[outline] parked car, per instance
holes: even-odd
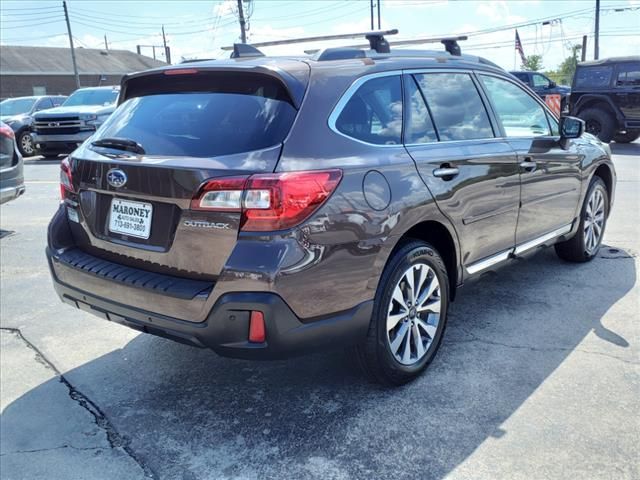
[[[34,119],[32,139],[38,153],[46,158],[56,158],[59,154],[69,154],[92,135],[114,110],[119,91],[119,86],[104,86],[78,89],[59,107],[35,114]]]
[[[62,204],[49,225],[47,255],[55,288],[62,301],[114,322],[145,332],[201,347],[209,347],[224,356],[252,359],[278,358],[347,345],[370,378],[389,384],[400,384],[415,378],[433,359],[443,337],[449,306],[459,286],[493,269],[552,245],[563,260],[586,263],[598,254],[613,200],[616,178],[609,147],[584,131],[584,122],[568,116],[558,121],[541,99],[505,71],[483,58],[439,52],[385,51],[386,42],[375,39],[378,50],[328,49],[311,58],[245,57],[237,46],[236,58],[170,66],[124,77],[118,108],[94,136],[61,163]]]
[[[30,134],[34,113],[61,105],[67,97],[59,95],[52,96],[41,96],[19,97],[7,99],[0,102],[0,120],[8,125],[14,131],[19,151],[22,155],[26,157],[34,155],[34,148]]]
[[[640,138],[640,56],[611,58],[594,61],[579,63],[574,76],[570,105],[571,114],[583,119],[586,124],[586,131],[596,136],[601,140],[605,142],[615,141],[619,143],[628,143]]]
[[[559,85],[542,73],[529,71],[514,71],[509,72],[532,89],[544,99],[546,95],[557,94],[561,95],[561,112],[567,112],[568,110],[569,97],[571,93],[571,87],[563,85]]]
[[[25,189],[23,171],[23,160],[18,150],[14,132],[9,126],[0,121],[0,204],[3,204],[18,197],[24,193]]]

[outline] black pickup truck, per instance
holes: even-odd
[[[628,143],[640,138],[640,56],[629,56],[579,63],[575,72],[570,100],[570,114],[584,120],[586,124],[586,131],[598,137],[601,141],[608,142],[614,140],[619,143]]]

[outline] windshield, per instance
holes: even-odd
[[[296,110],[290,103],[271,92],[269,86],[256,85],[248,91],[243,88],[243,94],[231,91],[217,92],[162,93],[133,98],[125,101],[95,134],[94,140],[105,138],[120,138],[135,141],[143,147],[147,155],[173,156],[210,157],[253,151],[277,145],[283,141],[295,118]]]
[[[19,98],[17,99],[8,99],[0,102],[0,115],[5,116],[16,115],[20,114],[27,113],[31,110],[36,100],[35,98]]]
[[[110,105],[116,102],[119,92],[118,90],[106,89],[85,89],[83,90],[78,90],[71,95],[63,104],[63,106],[96,105]]]

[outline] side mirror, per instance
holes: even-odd
[[[548,86],[548,88],[556,88],[557,86],[556,82],[550,80]]]
[[[582,136],[585,130],[585,122],[579,118],[568,116],[560,118],[560,132],[561,138],[566,139],[573,139],[578,138]]]

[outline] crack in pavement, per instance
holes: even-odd
[[[104,447],[78,447],[71,445],[65,445],[67,444],[61,446],[37,449],[27,450],[20,450],[11,452],[7,452],[0,454],[0,457],[11,455],[22,454],[35,453],[51,451],[70,448],[69,449],[84,451],[91,451],[104,450]]]
[[[63,384],[67,387],[70,398],[91,414],[94,419],[94,423],[106,433],[108,443],[111,449],[122,449],[142,470],[146,477],[154,479],[157,477],[151,468],[134,452],[130,446],[130,440],[125,436],[119,433],[101,409],[90,399],[71,384],[54,364],[31,342],[25,338],[20,329],[11,327],[0,327],[0,331],[7,331],[19,337],[24,343],[29,348],[35,353],[36,360],[47,368],[52,370]],[[56,447],[59,448],[76,448],[70,446]]]
[[[602,352],[592,351],[578,348],[564,347],[537,347],[525,345],[517,345],[498,342],[490,340],[482,339],[463,329],[460,329],[467,335],[472,338],[460,340],[451,340],[443,342],[445,344],[468,343],[475,342],[515,349],[521,349],[536,352],[565,351],[574,351],[586,354],[603,356],[615,360],[628,364],[636,366],[640,366],[640,362],[635,362]]]

